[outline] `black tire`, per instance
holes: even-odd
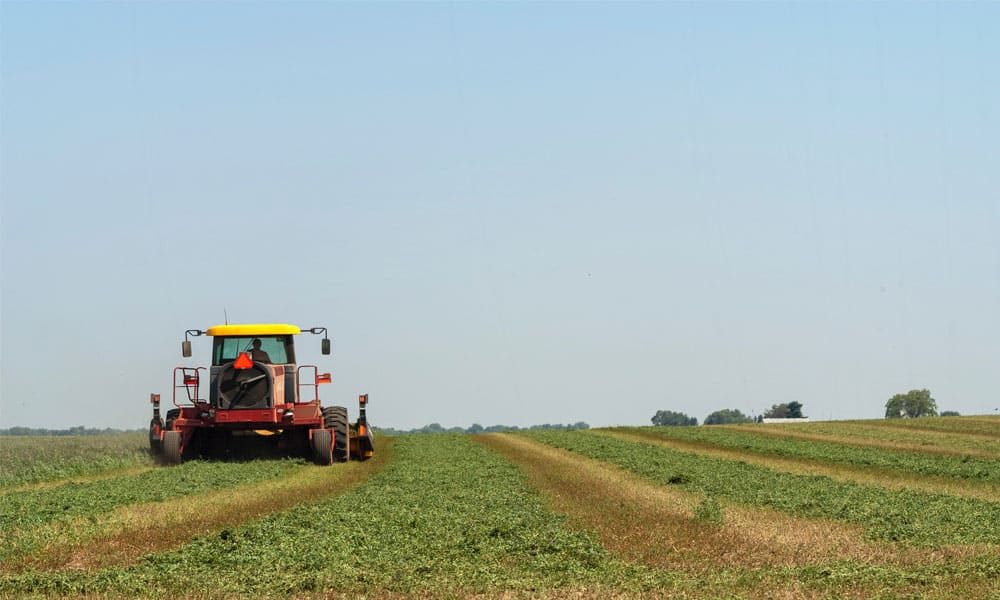
[[[175,465],[182,463],[182,451],[181,447],[182,433],[178,431],[168,431],[164,433],[163,444],[163,453],[164,461],[168,464]]]
[[[333,453],[333,457],[336,462],[345,462],[349,460],[349,424],[347,408],[340,406],[322,408],[322,412],[324,419],[324,427],[333,431],[334,438]]]
[[[155,455],[160,455],[162,452],[162,442],[160,438],[159,431],[163,429],[163,424],[159,419],[155,417],[151,419],[149,429],[149,440],[151,452]]]
[[[323,429],[318,429],[313,432],[311,443],[314,462],[319,465],[330,465],[333,461],[333,455],[331,447],[332,444],[330,431]]]

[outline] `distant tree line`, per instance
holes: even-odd
[[[911,390],[905,394],[896,394],[886,402],[885,418],[889,419],[896,418],[915,418],[931,416],[940,416],[944,417],[961,416],[959,412],[951,410],[937,412],[937,404],[930,391],[926,389]]]
[[[0,436],[67,436],[90,435],[101,435],[121,433],[144,432],[148,430],[144,429],[137,429],[127,430],[111,428],[90,428],[82,426],[76,426],[66,429],[54,429],[34,428],[22,427],[18,426],[0,430]]]
[[[886,402],[885,418],[889,419],[898,418],[916,418],[928,416],[937,416],[937,408],[936,401],[932,398],[929,390],[924,389],[920,390],[911,390],[905,394],[896,394]]]
[[[939,415],[936,402],[928,389],[912,390],[904,394],[896,394],[886,402],[885,418],[915,418]],[[804,418],[802,402],[792,401],[792,402],[776,404],[756,418],[756,423],[762,422],[764,418]],[[658,426],[693,426],[698,424],[697,419],[680,412],[665,410],[658,410],[651,419],[652,424]],[[704,420],[704,425],[733,424],[750,423],[755,421],[737,409],[722,409],[711,413]],[[941,411],[939,416],[960,416],[958,411]]]
[[[740,424],[754,422],[751,418],[747,416],[737,409],[723,409],[714,412],[707,416],[704,422],[705,425]]]
[[[694,426],[698,425],[697,419],[680,412],[665,410],[659,410],[651,419],[652,424],[658,426]],[[750,423],[754,421],[737,409],[722,409],[714,412],[708,415],[703,423],[706,425]]]
[[[801,402],[794,401],[789,403],[775,404],[763,414],[763,418],[804,418],[802,411],[803,406]]]
[[[710,413],[704,420],[704,425],[738,424],[755,422],[755,420],[736,409],[722,409]],[[695,426],[699,423],[696,418],[690,417],[684,413],[667,410],[658,410],[651,419],[652,424],[658,426]],[[803,404],[796,401],[774,405],[761,416],[757,417],[756,422],[762,422],[762,418],[805,418],[802,412]]]
[[[387,435],[399,435],[441,433],[460,433],[475,434],[527,430],[544,430],[548,429],[565,430],[590,429],[590,425],[582,421],[571,424],[546,424],[523,427],[504,425],[494,425],[486,427],[476,423],[467,428],[457,427],[446,428],[438,423],[432,423],[420,428],[408,429],[397,429],[389,427],[380,427],[373,425],[376,430]]]
[[[698,425],[697,419],[680,412],[665,410],[660,410],[655,413],[651,420],[653,425],[658,426],[694,426]]]

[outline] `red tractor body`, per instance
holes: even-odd
[[[319,464],[370,458],[374,451],[373,437],[366,418],[367,394],[359,397],[359,416],[355,423],[349,423],[347,408],[340,406],[322,407],[318,393],[319,385],[332,381],[329,373],[320,373],[317,366],[295,364],[294,336],[303,332],[298,327],[283,324],[217,325],[205,331],[189,329],[185,335],[208,335],[214,337],[211,367],[178,366],[174,369],[172,398],[175,408],[160,416],[160,394],[152,394],[153,413],[149,433],[151,449],[171,465],[197,455],[222,455],[264,450],[277,452],[308,455]],[[208,397],[201,396],[201,386],[206,372],[208,376]],[[181,351],[186,358],[191,355],[190,342],[186,338]],[[324,337],[322,348],[324,354],[329,354],[329,340]],[[310,333],[327,333],[322,327],[304,330]]]

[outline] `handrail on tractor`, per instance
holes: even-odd
[[[180,409],[181,405],[177,401],[177,390],[181,388],[185,389],[187,394],[188,400],[192,405],[196,405],[203,400],[199,396],[200,370],[207,370],[206,367],[187,367],[179,366],[174,368],[173,375],[173,404]],[[180,371],[182,376],[180,385],[178,383],[178,371]]]
[[[318,385],[325,383],[330,383],[332,379],[330,373],[318,374],[318,367],[314,365],[299,365],[296,370],[296,378],[299,389],[304,386],[314,387],[314,400],[301,400],[302,396],[300,390],[299,395],[301,402],[320,401],[318,394]],[[305,383],[302,381],[301,372],[302,369],[312,369],[314,374],[314,383]]]

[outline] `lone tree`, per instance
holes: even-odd
[[[762,415],[766,418],[803,418],[802,409],[803,406],[800,402],[795,401],[787,403],[775,404]]]
[[[684,413],[672,411],[658,410],[651,420],[653,425],[662,426],[696,426],[698,423],[696,418],[690,417]]]
[[[885,418],[916,418],[937,415],[936,401],[931,396],[928,389],[912,390],[904,394],[895,394],[886,404]]]
[[[714,412],[707,416],[704,422],[705,425],[750,423],[753,421],[737,409],[722,409]]]

